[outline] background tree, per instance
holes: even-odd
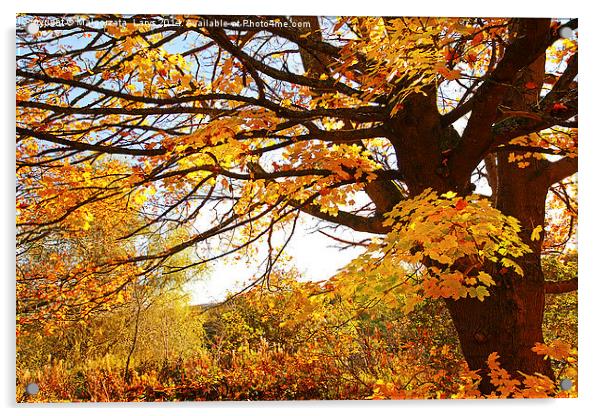
[[[327,18],[258,17],[253,28],[234,16],[197,17],[177,16],[181,25],[165,25],[159,16],[93,16],[114,23],[101,27],[85,16],[38,16],[42,31],[34,37],[18,31],[17,82],[17,142],[18,206],[44,220],[18,219],[18,244],[27,244],[48,232],[49,227],[84,214],[87,206],[101,200],[111,204],[135,204],[144,224],[118,237],[122,242],[186,227],[190,236],[179,243],[153,246],[139,254],[111,260],[111,265],[134,265],[147,272],[160,268],[175,254],[192,247],[203,252],[179,271],[243,249],[250,253],[263,243],[266,269],[257,279],[264,282],[289,240],[301,212],[333,225],[375,235],[377,247],[405,251],[397,270],[387,269],[391,278],[379,291],[389,293],[403,281],[405,290],[398,298],[406,306],[425,296],[445,298],[470,369],[485,369],[490,352],[498,352],[504,369],[552,375],[549,363],[531,349],[541,339],[545,286],[541,262],[548,193],[577,171],[577,42],[559,38],[560,27],[577,27],[577,22],[545,19]],[[63,179],[75,169],[84,180],[85,193],[69,194],[72,183]],[[368,284],[369,269],[358,267],[340,278]],[[555,201],[571,208],[575,194],[564,184]],[[94,169],[102,158],[120,166],[102,176]],[[574,220],[566,227],[558,226],[549,232],[566,231],[560,251],[571,242]],[[476,231],[469,215],[477,216],[493,229]],[[57,25],[44,22],[53,18],[70,18]],[[408,259],[415,263],[415,271],[407,271]],[[486,392],[493,387],[485,381],[480,388]],[[462,238],[445,239],[445,233]],[[207,24],[217,18],[222,25]]]

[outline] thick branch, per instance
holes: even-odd
[[[557,102],[563,97],[573,91],[576,91],[576,87],[572,86],[575,79],[578,74],[578,53],[576,53],[570,57],[567,62],[567,66],[552,88],[552,90],[543,98],[541,105],[542,108],[546,109],[551,106],[556,102]]]
[[[545,170],[547,182],[549,186],[561,181],[566,178],[574,174],[578,171],[578,158],[566,157],[555,162],[549,164],[546,170]]]
[[[364,189],[366,193],[376,206],[377,214],[381,215],[391,210],[401,198],[401,195],[395,184],[391,181],[373,181],[366,184]],[[320,77],[320,75],[328,73],[328,67],[332,65],[334,61],[332,56],[316,52],[315,50],[301,48],[300,53],[303,65],[308,74],[314,77]],[[361,147],[365,147],[361,139],[377,136],[363,136],[359,134],[362,130],[356,128],[347,120],[344,121],[345,130],[332,132],[320,131],[319,138],[339,142],[354,143]],[[301,31],[306,39],[310,39],[316,42],[322,42],[322,37],[319,25],[319,20],[315,17],[296,17],[292,19],[298,22],[309,22],[309,28]],[[381,136],[386,136],[386,132],[380,125],[368,130],[368,134],[372,134],[377,133]],[[316,94],[322,94],[324,90],[313,88],[312,91]],[[309,125],[310,134],[316,134],[316,129]],[[336,136],[343,135],[340,139]]]
[[[502,120],[494,125],[492,129],[494,133],[491,143],[495,146],[505,145],[513,139],[522,136],[524,136],[556,126],[562,126],[569,120],[577,116],[577,111],[578,103],[576,98],[573,100],[565,102],[566,110],[563,110],[562,115],[548,114],[534,114],[534,118],[526,117],[520,118],[518,117]],[[575,125],[569,125],[569,127],[578,127]]]
[[[573,279],[562,281],[556,282],[546,281],[544,284],[544,289],[546,294],[560,294],[572,292],[578,290],[578,277],[571,278]]]
[[[493,136],[491,132],[491,127],[498,117],[498,107],[502,102],[513,85],[514,80],[519,70],[528,66],[544,53],[550,38],[550,19],[518,19],[515,24],[516,30],[514,41],[509,45],[503,57],[491,74],[491,76],[475,93],[472,113],[462,137],[461,142],[450,157],[450,172],[459,178],[463,177],[470,173],[479,161],[482,160],[487,151],[493,143]]]
[[[307,204],[304,204],[297,207],[302,211],[310,215],[323,220],[348,227],[356,231],[377,234],[385,234],[390,230],[382,225],[382,219],[375,217],[366,217],[357,215],[344,211],[339,211],[336,216],[321,211],[319,206]]]

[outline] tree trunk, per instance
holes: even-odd
[[[522,277],[498,264],[488,264],[488,271],[496,280],[496,286],[490,290],[491,295],[482,302],[476,299],[448,300],[447,305],[458,333],[464,356],[472,370],[480,370],[480,374],[483,378],[480,389],[485,395],[494,389],[489,380],[486,360],[493,351],[500,355],[500,364],[515,377],[520,378],[518,371],[529,374],[538,373],[553,378],[553,373],[549,362],[530,350],[536,342],[543,342],[542,324],[545,298],[543,273],[540,259],[542,234],[539,240],[531,240],[531,231],[540,224],[543,228],[545,216],[545,204],[548,186],[538,174],[540,167],[538,161],[533,161],[531,166],[521,169],[507,162],[508,154],[501,154],[499,158],[497,206],[504,214],[517,218],[522,225],[521,237],[530,247],[533,252],[516,259],[525,273]]]
[[[500,355],[500,364],[514,376],[520,378],[518,371],[530,374],[539,373],[553,377],[550,365],[530,349],[538,342],[543,342],[542,326],[544,303],[544,294],[541,269],[537,258],[531,254],[519,262],[525,273],[525,278],[508,273],[491,292],[491,295],[482,302],[475,299],[452,300],[447,302],[460,342],[464,357],[472,370],[480,370],[479,374],[483,377],[480,388],[481,392],[485,394],[490,393],[493,388],[487,375],[486,360],[493,351]]]

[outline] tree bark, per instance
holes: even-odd
[[[498,184],[497,207],[505,214],[517,218],[522,225],[521,238],[533,251],[515,260],[525,272],[523,277],[498,265],[490,264],[487,271],[496,278],[496,286],[491,289],[491,295],[482,302],[475,299],[462,299],[458,301],[448,301],[447,305],[458,333],[463,353],[471,370],[480,370],[480,374],[483,378],[480,388],[481,392],[488,394],[494,389],[487,375],[486,359],[494,351],[500,355],[500,364],[515,377],[521,378],[519,371],[528,374],[540,373],[553,379],[553,373],[549,363],[530,349],[538,342],[543,342],[542,324],[545,301],[545,285],[541,262],[541,242],[543,238],[532,240],[531,235],[533,229],[539,225],[543,226],[545,217],[545,204],[548,186],[538,173],[544,162],[533,161],[529,167],[521,169],[514,164],[507,163],[508,155],[503,153],[498,157]]]

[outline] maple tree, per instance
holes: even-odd
[[[545,293],[576,290],[576,280],[545,283],[541,256],[564,253],[573,246],[576,222],[577,120],[577,41],[559,38],[560,27],[577,28],[577,22],[545,19],[309,17],[257,17],[277,24],[248,29],[239,17],[221,16],[228,28],[204,24],[201,17],[176,15],[179,25],[164,25],[160,16],[92,16],[107,23],[101,28],[86,16],[39,15],[24,17],[41,21],[38,35],[17,31],[17,244],[26,252],[57,232],[70,239],[78,232],[95,239],[103,226],[116,250],[90,264],[84,255],[44,259],[47,271],[66,269],[60,262],[70,261],[66,280],[75,288],[66,292],[53,275],[44,277],[44,292],[55,298],[90,301],[96,291],[114,300],[133,276],[183,271],[235,252],[266,254],[265,271],[256,282],[265,282],[284,251],[301,213],[336,226],[374,235],[365,253],[319,289],[329,296],[346,296],[366,308],[376,301],[407,311],[426,298],[444,299],[457,332],[464,357],[472,371],[496,369],[496,356],[511,376],[538,373],[553,378],[552,367],[532,346],[543,342],[542,327]],[[184,264],[172,262],[176,255],[203,247],[207,250]],[[494,391],[498,379],[493,378],[478,385],[483,393]],[[32,279],[31,261],[24,261],[24,276]],[[21,320],[32,319],[31,310],[20,311]],[[44,23],[61,17],[63,24]]]

